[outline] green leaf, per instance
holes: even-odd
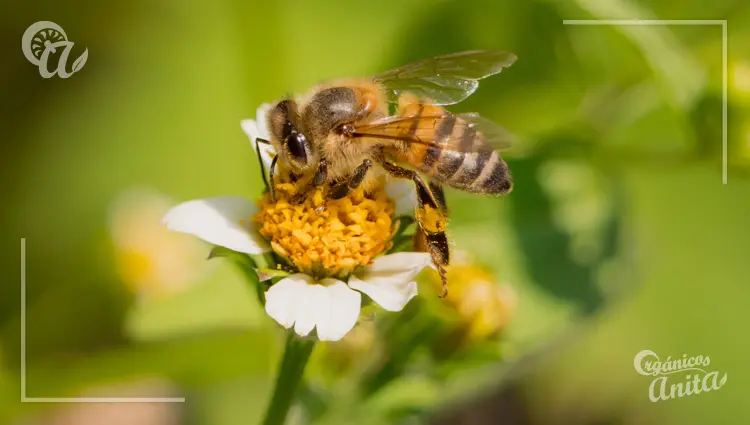
[[[290,275],[290,272],[278,269],[263,268],[259,268],[257,272],[261,281],[264,281],[279,277],[284,277]]]
[[[573,170],[553,178],[558,188],[548,188],[543,186],[547,164],[559,157],[558,152],[568,157],[576,155],[576,161],[586,163],[588,155],[586,146],[592,146],[577,138],[558,134],[546,142],[547,149],[536,156],[512,162],[511,168],[518,183],[511,197],[513,231],[526,258],[526,271],[534,284],[547,293],[575,306],[583,313],[592,313],[600,307],[604,301],[597,274],[603,263],[619,255],[619,247],[621,243],[621,225],[624,201],[619,186],[608,180],[611,176],[596,174],[579,178],[572,174]],[[588,185],[593,193],[618,199],[610,205],[601,206],[591,205],[591,200],[580,194]],[[581,240],[577,233],[583,233],[585,243],[589,244],[588,254],[582,257],[576,248]],[[564,212],[573,223],[561,221],[560,208],[565,208]],[[601,184],[594,184],[591,179],[601,179]],[[565,179],[572,180],[566,185],[562,184]],[[583,148],[576,151],[575,146]]]

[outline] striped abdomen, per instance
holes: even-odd
[[[484,136],[465,118],[445,112],[439,115],[434,113],[438,106],[426,105],[413,112],[426,116],[433,116],[432,125],[425,125],[425,120],[415,120],[414,123],[421,123],[412,129],[414,137],[424,143],[411,142],[405,156],[407,161],[418,170],[428,175],[434,180],[445,185],[473,193],[498,194],[510,192],[512,186],[511,177],[507,165],[485,140]],[[433,112],[425,112],[430,108]]]

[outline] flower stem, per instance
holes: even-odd
[[[284,352],[277,377],[273,394],[264,419],[262,425],[283,425],[303,376],[306,365],[315,345],[315,341],[302,339],[296,336],[291,329],[288,333]]]
[[[276,265],[271,256],[271,254],[267,253],[263,254],[249,255],[255,263],[256,268],[261,269],[273,268]]]

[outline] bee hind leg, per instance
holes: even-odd
[[[425,241],[427,245],[427,249],[431,256],[441,278],[443,292],[441,298],[447,296],[447,280],[446,276],[450,258],[450,253],[447,236],[444,231],[439,231],[435,233],[424,233]],[[438,205],[443,216],[442,220],[447,221],[448,214],[448,210],[444,192],[442,186],[434,181],[429,181],[429,188]]]
[[[423,179],[414,171],[383,161],[382,165],[387,172],[396,178],[407,178],[413,181],[416,187],[418,205],[416,214],[416,218],[419,228],[417,244],[423,242],[427,247],[423,247],[430,255],[435,266],[441,278],[442,288],[441,298],[447,296],[447,269],[450,259],[450,253],[448,241],[445,231],[447,220],[447,208],[442,187],[435,183],[430,183],[429,187],[425,184]]]
[[[420,251],[425,251],[429,253],[436,270],[441,278],[442,292],[440,298],[447,296],[447,269],[449,265],[449,260],[450,254],[447,235],[443,232],[429,233],[420,227],[415,236],[415,248]]]
[[[444,215],[448,216],[448,211],[444,191],[442,185],[439,184],[433,181],[429,181],[429,187],[437,203]]]

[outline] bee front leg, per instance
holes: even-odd
[[[386,161],[382,161],[382,165],[387,172],[394,177],[410,179],[416,184],[418,204],[416,218],[421,236],[441,278],[443,292],[441,298],[447,296],[447,269],[450,259],[450,253],[448,241],[445,231],[447,220],[447,210],[442,189],[439,185],[431,183],[429,187],[424,183],[422,178],[414,171],[397,166]]]
[[[258,162],[260,166],[261,175],[267,191],[271,192],[271,187],[267,178],[264,164],[262,158],[261,152],[259,146],[261,143],[270,145],[270,141],[260,138],[255,138],[255,144]]]
[[[328,176],[328,162],[324,157],[320,162],[320,163],[312,180],[301,190],[292,198],[292,202],[298,204],[303,202],[309,192],[315,188],[321,185],[327,180]]]
[[[349,194],[353,190],[359,187],[372,165],[372,161],[369,159],[365,159],[354,171],[349,177],[348,179],[341,182],[332,187],[328,197],[332,199],[340,199]]]
[[[275,175],[275,171],[278,158],[278,154],[277,156],[274,156],[270,165],[269,175],[270,181],[271,184],[268,186],[270,197],[272,202],[275,202],[275,181],[274,179]]]

